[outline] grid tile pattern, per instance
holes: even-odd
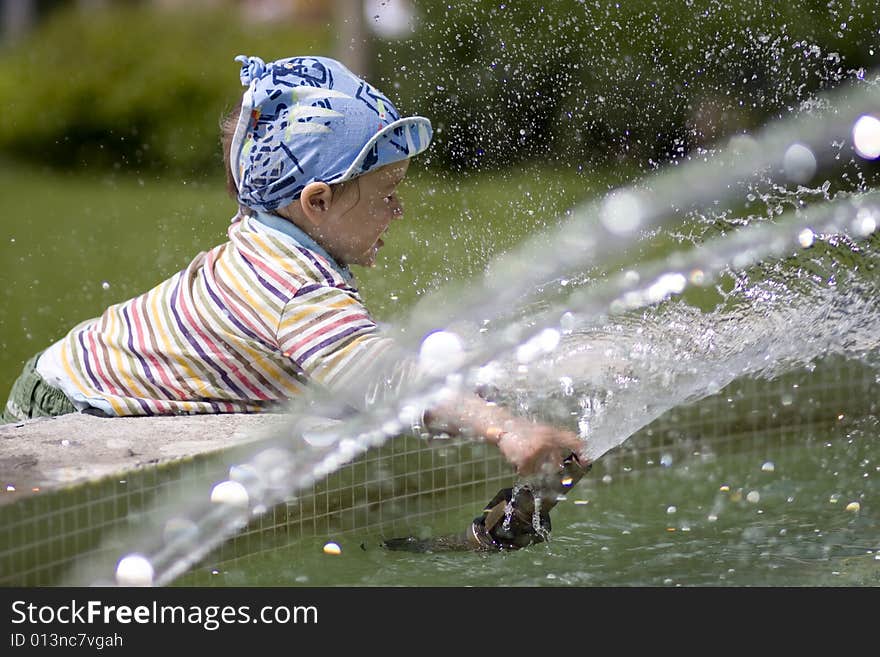
[[[311,537],[382,531],[394,536],[439,526],[464,527],[499,489],[513,484],[511,468],[491,449],[482,444],[454,441],[427,441],[400,436],[343,467],[295,499],[269,509],[203,560],[215,563],[229,562]],[[845,422],[849,419],[879,414],[880,378],[870,366],[834,357],[821,362],[812,372],[798,371],[772,380],[748,379],[735,382],[716,395],[669,412],[635,434],[619,448],[605,455],[594,467],[590,479],[611,475],[615,486],[625,487],[628,478],[636,477],[646,464],[659,463],[668,453],[679,462],[709,452],[759,450],[770,436],[781,442],[798,439],[798,429]],[[0,508],[0,585],[49,586],[64,582],[65,576],[79,560],[115,563],[124,547],[116,538],[149,522],[148,516],[196,491],[208,491],[213,483],[227,478],[229,460],[207,455],[128,473],[125,479],[111,478],[27,497]]]

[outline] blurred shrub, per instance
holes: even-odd
[[[330,40],[326,27],[281,25],[243,24],[237,11],[217,12],[158,11],[136,6],[118,6],[107,9],[57,11],[28,38],[0,56],[0,92],[5,112],[0,127],[0,150],[15,157],[61,166],[102,166],[138,169],[163,168],[189,175],[222,172],[222,158],[219,142],[219,120],[234,106],[243,90],[238,79],[239,65],[233,61],[237,54],[257,55],[267,59],[327,50]]]
[[[492,166],[537,157],[568,164],[592,164],[630,160],[645,166],[682,156],[689,149],[787,112],[816,90],[835,85],[880,61],[877,0],[806,0],[793,4],[754,0],[727,3],[712,0],[601,2],[574,0],[539,3],[496,0],[416,0],[421,21],[410,39],[375,43],[381,85],[396,88],[405,105],[432,118],[437,132],[433,157],[456,169]]]
[[[626,162],[647,168],[728,134],[750,128],[798,107],[813,92],[836,84],[880,63],[880,5],[874,0],[803,0],[796,4],[754,0],[727,3],[716,0],[632,0],[625,2],[562,0],[546,3],[493,0],[413,0],[419,17],[415,33],[401,41],[374,41],[373,82],[396,99],[403,112],[429,115],[436,128],[435,145],[424,160],[457,170],[498,166],[529,159],[586,167]],[[332,52],[337,35],[332,26],[243,24],[237,12],[159,11],[127,5],[98,11],[59,11],[16,49],[0,54],[0,93],[6,112],[0,126],[0,153],[61,166],[100,165],[138,169],[161,168],[189,174],[220,171],[218,121],[242,93],[233,56],[243,53],[270,59],[301,53]]]

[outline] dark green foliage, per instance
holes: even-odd
[[[0,122],[0,150],[18,158],[60,166],[101,166],[139,170],[160,168],[188,175],[222,171],[218,125],[223,115],[231,109],[241,93],[236,54],[258,55],[266,59],[327,50],[327,28],[254,25],[243,23],[237,11],[220,12],[157,11],[148,7],[112,7],[101,11],[56,11],[37,31],[0,58],[0,96],[3,100],[4,121]]]
[[[871,71],[880,59],[878,3],[874,0],[807,0],[794,4],[756,0],[732,3],[713,0],[598,2],[563,0],[545,3],[493,0],[414,0],[419,17],[412,37],[398,41],[374,40],[372,81],[396,99],[404,112],[430,116],[436,127],[436,141],[425,161],[460,170],[498,166],[537,158],[563,165],[591,167],[626,162],[644,169],[681,156],[722,136],[751,128],[797,108],[811,93]],[[31,37],[0,57],[0,96],[4,101],[4,120],[0,125],[0,152],[60,166],[100,165],[131,169],[157,168],[189,175],[219,170],[218,121],[240,94],[234,55],[255,54],[267,59],[305,53],[334,54],[338,29],[332,25],[304,26],[246,24],[236,9],[213,13],[169,11],[125,6],[92,12],[59,11]]]
[[[385,86],[395,85],[409,106],[430,116],[440,129],[434,153],[455,169],[478,167],[540,157],[570,164],[613,163],[627,159],[645,166],[682,156],[686,151],[727,134],[753,127],[798,105],[811,92],[836,83],[880,62],[878,7],[876,1],[810,1],[793,4],[753,0],[733,3],[706,0],[602,2],[563,0],[548,3],[489,1],[419,0],[419,30],[406,41],[380,45],[379,76]]]

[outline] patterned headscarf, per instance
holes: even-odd
[[[247,207],[271,212],[297,199],[306,185],[316,181],[332,184],[353,178],[373,169],[409,158],[426,150],[432,137],[431,121],[422,117],[400,118],[397,109],[386,96],[333,59],[322,57],[296,57],[265,63],[259,57],[236,56],[241,64],[241,83],[247,87],[242,100],[242,108],[231,146],[231,167],[240,203]]]

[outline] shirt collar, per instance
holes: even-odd
[[[301,246],[317,253],[327,260],[331,265],[343,278],[347,284],[352,284],[354,277],[347,265],[343,265],[338,262],[322,247],[311,237],[291,221],[276,215],[256,210],[252,218],[260,223],[291,238]]]

